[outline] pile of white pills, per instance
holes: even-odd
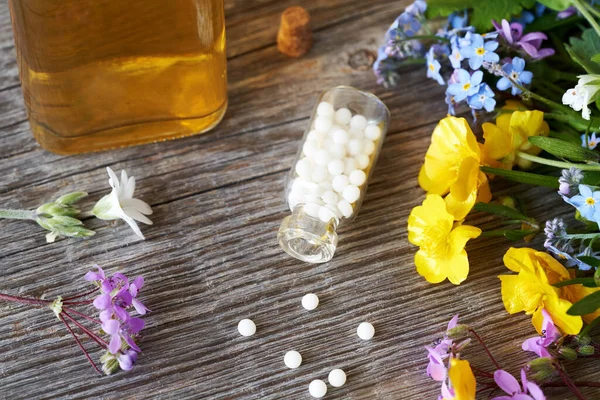
[[[308,133],[302,148],[302,155],[294,167],[296,177],[293,181],[287,198],[289,207],[293,210],[297,204],[304,204],[304,210],[307,215],[327,223],[334,218],[339,219],[352,217],[357,203],[364,193],[368,174],[373,162],[375,153],[382,136],[381,128],[376,124],[370,124],[362,114],[353,114],[348,108],[335,109],[331,103],[321,102],[317,108],[317,114],[310,132]]]

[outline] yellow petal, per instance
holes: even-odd
[[[430,180],[426,173],[424,164],[422,165],[419,172],[418,178],[418,182],[420,186],[423,190],[427,192],[431,192],[435,187],[434,183]],[[448,190],[447,188],[446,191]]]
[[[458,254],[452,257],[447,263],[447,276],[449,281],[455,285],[459,285],[461,283],[467,278],[469,271],[469,263],[466,251],[464,250]]]
[[[502,159],[515,150],[512,147],[512,139],[508,130],[501,130],[498,126],[491,123],[485,123],[482,125],[484,141],[484,151],[486,155],[492,159],[497,160]]]
[[[501,290],[503,302],[507,311],[512,314],[523,310],[527,314],[532,314],[540,307],[542,299],[545,293],[543,287],[540,283],[535,274],[530,271],[524,269],[517,275],[503,275],[499,276],[501,283]],[[555,298],[558,295],[554,294]]]
[[[522,268],[526,268],[533,272],[535,271],[532,259],[535,255],[536,251],[532,249],[528,248],[511,248],[504,254],[503,261],[506,267],[515,272],[519,272]]]
[[[489,203],[492,198],[492,194],[489,186],[489,182],[485,173],[481,172],[479,174],[479,184],[476,201],[477,202]]]
[[[422,250],[418,250],[414,257],[414,260],[416,267],[417,272],[426,279],[429,283],[439,283],[445,280],[447,276],[444,269],[445,263],[441,262],[438,259],[434,258]]]
[[[423,202],[422,206],[418,206],[413,209],[408,219],[408,224],[409,242],[418,246],[425,246],[439,242],[445,242],[451,231],[454,220],[452,215],[446,211],[446,205],[443,199],[438,195],[429,194]]]
[[[462,160],[457,172],[457,178],[450,188],[450,192],[454,198],[455,198],[459,201],[465,201],[477,188],[479,172],[479,158],[467,157]]]
[[[455,400],[475,400],[476,388],[476,380],[468,361],[452,358],[450,361],[450,367],[448,373],[453,389],[454,387]]]
[[[544,252],[535,252],[534,254],[540,265],[544,270],[548,283],[552,285],[561,281],[571,279],[568,270],[558,261],[550,255]]]
[[[565,299],[569,301],[574,304],[585,297],[599,290],[599,288],[591,288],[585,287],[579,283],[575,285],[568,285],[561,288],[560,291],[561,292],[560,297]],[[583,320],[587,323],[589,323],[595,319],[600,316],[600,309],[595,312],[590,314],[583,315]],[[571,277],[575,277],[574,271]]]
[[[476,201],[477,197],[477,191],[473,191],[469,197],[463,201],[460,201],[455,198],[451,192],[444,198],[448,212],[453,216],[455,220],[463,220],[472,209]]]
[[[581,316],[572,316],[567,314],[567,310],[573,305],[570,301],[551,296],[544,301],[544,307],[551,317],[555,325],[559,327],[564,334],[576,335],[581,331],[583,324]]]
[[[452,230],[450,234],[449,240],[452,254],[458,254],[462,252],[468,240],[476,238],[482,233],[481,229],[473,226],[465,225],[461,225]]]

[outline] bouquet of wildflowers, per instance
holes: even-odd
[[[465,247],[468,241],[483,236],[503,236],[510,240],[528,242],[539,233],[545,235],[544,249],[508,248],[503,261],[510,272],[499,277],[503,302],[508,313],[526,312],[540,336],[526,341],[521,348],[538,355],[521,370],[521,383],[511,374],[503,370],[473,329],[452,320],[444,337],[428,349],[430,362],[426,373],[441,383],[442,399],[474,399],[478,381],[494,395],[500,390],[507,393],[495,399],[545,399],[544,387],[561,386],[568,387],[579,400],[584,398],[577,387],[586,386],[600,387],[600,383],[571,381],[563,361],[596,356],[598,346],[589,335],[591,329],[600,323],[600,171],[597,133],[600,128],[600,9],[591,0],[502,0],[486,1],[464,0],[417,0],[404,11],[389,28],[373,68],[378,81],[387,87],[395,86],[403,65],[422,64],[428,77],[444,87],[448,114],[435,128],[417,181],[427,194],[423,203],[412,210],[408,220],[409,241],[418,247],[414,260],[417,272],[433,284],[447,279],[456,286],[467,278],[470,266]],[[572,220],[555,219],[541,223],[526,215],[520,202],[511,197],[495,198],[490,184],[500,179],[552,188],[548,196],[560,196],[573,211]],[[462,355],[475,338],[491,358],[494,371],[475,370]],[[463,222],[472,211],[492,213],[502,219],[502,228],[486,232]],[[555,168],[555,173],[535,173],[536,164]]]

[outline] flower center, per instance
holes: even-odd
[[[470,89],[471,85],[469,82],[465,83],[463,86],[463,90],[466,91]]]
[[[587,197],[585,201],[587,205],[592,206],[596,205],[595,204],[595,200],[591,197]]]
[[[485,49],[482,47],[480,47],[476,49],[476,54],[479,56],[483,56],[485,53]]]
[[[519,74],[518,73],[513,71],[511,74],[511,78],[514,80],[517,80],[519,76]]]
[[[429,64],[429,68],[432,72],[433,70],[434,72],[435,68],[433,64]]]
[[[589,141],[588,143],[589,147],[595,147],[597,144],[597,142],[595,141]]]

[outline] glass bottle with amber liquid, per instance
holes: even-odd
[[[227,86],[223,0],[9,0],[22,87],[31,127],[37,141],[46,149],[61,154],[88,152],[186,136],[207,131],[219,123],[227,106]]]

